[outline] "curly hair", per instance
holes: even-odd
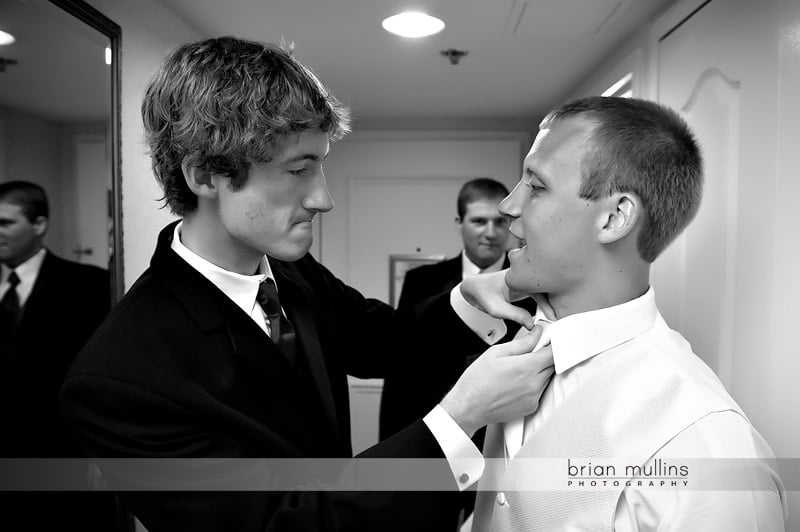
[[[540,124],[540,129],[546,129],[552,122],[578,116],[585,118],[594,123],[581,164],[581,198],[594,200],[619,192],[635,192],[642,201],[645,213],[643,225],[637,240],[637,250],[644,261],[653,262],[693,219],[701,203],[703,179],[703,163],[700,148],[688,125],[675,111],[654,102],[631,98],[607,97],[588,97],[564,104],[550,112]]]
[[[313,129],[327,133],[331,140],[337,140],[349,131],[349,113],[308,68],[295,59],[289,51],[277,45],[254,42],[231,37],[221,37],[184,45],[173,52],[147,87],[142,106],[142,115],[154,173],[164,192],[163,200],[174,214],[181,216],[197,208],[197,199],[185,182],[181,166],[187,158],[190,164],[231,178],[230,186],[234,191],[246,183],[250,166],[270,162],[275,145],[286,136]]]

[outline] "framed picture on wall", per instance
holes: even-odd
[[[445,255],[400,254],[393,254],[389,256],[389,299],[392,306],[396,307],[400,296],[406,272],[421,265],[428,264],[437,263],[445,259]]]

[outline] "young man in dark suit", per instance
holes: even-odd
[[[93,457],[278,459],[343,458],[351,457],[347,376],[382,377],[390,358],[411,350],[435,329],[448,331],[454,351],[485,349],[487,332],[467,300],[531,326],[529,313],[512,306],[504,279],[498,276],[454,290],[455,304],[445,295],[413,311],[398,312],[382,302],[364,298],[308,255],[315,215],[333,208],[321,167],[332,142],[347,131],[348,114],[306,67],[278,47],[226,37],[182,46],[171,55],[147,89],[142,109],[154,170],[169,208],[182,219],[167,226],[160,234],[151,265],[129,291],[77,359],[62,390],[62,406],[81,443]],[[149,491],[126,494],[128,505],[150,531],[445,530],[453,521],[455,492],[474,483],[483,471],[460,466],[461,453],[449,443],[466,439],[484,424],[532,410],[552,370],[546,356],[529,357],[539,330],[527,338],[490,348],[431,412],[393,438],[362,453],[363,458],[433,458],[429,476],[447,485],[454,493],[424,493],[391,488],[368,493],[272,488],[260,491],[229,470],[223,488],[191,467],[197,462],[174,460],[144,476],[117,463],[106,463],[112,486]],[[203,490],[174,492],[191,475]],[[416,489],[431,489],[423,481]]]
[[[61,259],[43,246],[49,223],[49,204],[44,188],[23,180],[0,183],[0,362],[0,422],[4,428],[0,441],[0,458],[61,458],[82,456],[61,417],[58,406],[58,393],[71,362],[110,310],[110,280],[107,270]],[[107,496],[89,498],[73,495],[58,496],[32,493],[0,496],[4,517],[12,521],[11,511],[32,529],[44,529],[53,525],[95,530],[106,529],[115,522],[113,501]],[[83,465],[84,477],[88,474]]]
[[[506,252],[509,236],[509,219],[498,211],[499,202],[508,195],[508,189],[501,183],[491,178],[477,178],[467,182],[461,187],[457,199],[457,214],[455,221],[463,242],[463,250],[459,255],[435,264],[426,265],[407,271],[397,307],[411,307],[429,298],[450,291],[466,277],[481,273],[496,272],[508,267]],[[426,356],[416,355],[417,365],[400,358],[384,380],[381,402],[379,435],[381,440],[390,437],[424,414],[443,397],[465,369],[483,350],[472,353],[456,353],[449,349],[449,339],[437,334],[424,345]],[[509,320],[507,326],[512,336],[520,326]],[[535,312],[535,307],[528,311]]]
[[[455,221],[463,242],[463,250],[459,255],[435,264],[421,266],[407,272],[398,304],[401,308],[411,307],[429,298],[451,290],[466,277],[500,271],[509,267],[506,251],[509,243],[509,218],[499,212],[499,203],[510,193],[504,184],[490,178],[478,178],[466,182],[460,189],[457,199],[457,214]],[[392,436],[426,413],[441,400],[466,368],[481,354],[481,349],[474,352],[455,351],[451,349],[450,340],[446,335],[435,334],[415,353],[415,357],[396,357],[394,365],[384,379],[380,411],[379,437],[381,441]],[[468,492],[463,499],[464,518],[471,513],[474,503],[474,492]],[[521,325],[506,319],[507,335],[500,341],[508,341],[515,335]],[[519,304],[533,314],[537,307],[531,298]],[[482,444],[484,431],[480,430],[473,439],[479,449]]]

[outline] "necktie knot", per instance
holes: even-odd
[[[537,351],[542,348],[546,346],[550,343],[550,333],[549,329],[553,322],[545,318],[539,318],[534,320],[534,326],[539,326],[542,330],[542,334],[533,351]]]
[[[503,424],[503,433],[506,451],[509,457],[513,458],[522,447],[528,434],[529,424],[525,422],[531,418],[534,414],[529,414],[528,416],[511,420]],[[547,346],[550,342],[550,333],[549,329],[553,322],[545,318],[537,318],[533,324],[542,327],[542,333],[533,351],[536,352]]]
[[[16,289],[16,287],[20,282],[20,280],[18,276],[15,271],[12,270],[7,280],[10,286],[9,290],[10,289]]]
[[[256,299],[270,320],[271,320],[276,316],[281,316],[281,307],[276,286],[273,279],[268,278],[260,283]]]
[[[296,349],[295,332],[291,323],[287,318],[283,317],[281,304],[278,295],[277,289],[273,279],[267,278],[260,283],[256,299],[266,315],[269,322],[270,337],[277,346],[279,350],[293,366],[296,364]]]

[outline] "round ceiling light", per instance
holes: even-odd
[[[445,23],[440,19],[428,15],[420,12],[405,12],[387,18],[382,21],[382,27],[389,32],[403,37],[414,38],[424,37],[438,33],[445,27]]]
[[[9,45],[14,43],[15,39],[13,35],[4,31],[0,30],[0,46],[5,45]]]

